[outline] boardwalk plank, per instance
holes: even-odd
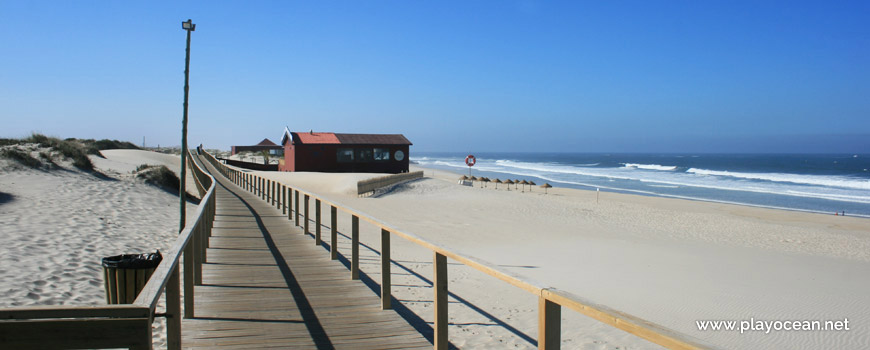
[[[196,318],[183,320],[183,347],[193,349],[213,349],[218,348],[251,349],[287,348],[312,349],[431,349],[432,345],[393,310],[381,310],[379,297],[362,283],[349,279],[349,273],[343,265],[329,258],[329,251],[313,244],[311,236],[306,236],[276,208],[219,177],[215,223],[207,254],[208,260],[203,266],[203,285],[195,287],[196,301]]]

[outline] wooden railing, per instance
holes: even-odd
[[[278,208],[299,226],[300,214],[304,218],[303,233],[309,235],[309,202],[312,197],[315,202],[315,244],[321,245],[321,205],[329,205],[331,213],[330,232],[330,257],[337,260],[337,214],[338,208],[351,215],[351,244],[350,274],[352,279],[359,279],[359,222],[360,218],[381,229],[381,300],[383,309],[391,309],[390,236],[395,235],[433,251],[434,264],[434,309],[435,313],[434,332],[434,349],[447,350],[448,297],[447,257],[537,296],[539,300],[538,349],[560,349],[561,337],[561,309],[565,307],[609,325],[670,349],[718,349],[716,347],[645,320],[593,302],[564,291],[530,282],[522,277],[501,269],[494,264],[454,252],[448,248],[428,241],[416,235],[396,229],[359,211],[297,188],[293,188],[269,179],[222,164],[209,154],[205,154],[206,158],[227,178],[242,188],[255,194]],[[304,199],[304,204],[300,202],[300,193]]]
[[[358,181],[357,186],[357,193],[360,195],[373,192],[378,189],[384,187],[396,184],[398,183],[423,177],[423,171],[416,171],[416,172],[396,174]]]
[[[188,151],[187,155],[201,200],[193,220],[189,221],[133,303],[129,304],[98,306],[50,306],[16,307],[0,309],[0,349],[74,349],[109,348],[152,349],[152,323],[155,317],[167,317],[167,346],[172,350],[181,348],[181,294],[179,261],[183,255],[184,273],[184,318],[194,317],[194,286],[202,283],[201,273],[215,213],[214,178],[198,166]],[[155,312],[163,291],[166,295],[166,312],[161,314]]]

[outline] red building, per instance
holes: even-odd
[[[279,165],[279,171],[341,172],[390,173],[399,173],[408,172],[409,166],[409,146],[413,144],[401,134],[355,134],[311,132],[291,132],[286,128],[281,142],[284,152],[284,159]]]
[[[282,147],[276,144],[267,138],[255,145],[247,146],[232,146],[231,153],[234,155],[241,152],[252,152],[257,153],[263,151],[267,151],[271,155],[281,155]]]

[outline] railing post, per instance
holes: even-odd
[[[300,226],[299,223],[299,217],[300,215],[299,210],[300,206],[299,197],[299,191],[295,189],[294,193],[295,199],[295,224],[298,228]]]
[[[287,210],[288,220],[292,221],[293,209],[293,204],[292,195],[293,191],[292,187],[288,187],[287,190],[286,197],[287,195]]]
[[[305,193],[304,198],[304,234],[306,235],[310,234],[309,227],[310,216],[309,215],[309,195]]]
[[[181,306],[180,279],[179,266],[176,266],[171,273],[166,285],[165,290],[167,322],[167,348],[170,350],[181,350]]]
[[[352,247],[351,274],[351,278],[355,280],[359,279],[359,220],[358,216],[354,215],[352,217]]]
[[[184,318],[194,318],[194,301],[193,297],[194,289],[194,262],[195,256],[193,244],[189,241],[187,245],[184,249],[183,257],[184,273]]]
[[[282,211],[282,215],[287,213],[287,195],[286,190],[287,192],[287,187],[284,185],[282,185],[281,190],[282,203],[281,204]]]
[[[192,232],[191,237],[192,242],[189,242],[188,245],[193,245],[194,251],[196,256],[198,256],[194,260],[194,267],[195,271],[194,275],[195,285],[202,285],[202,255],[204,249],[202,239],[201,239],[204,228],[201,221],[199,224],[198,222],[194,232]]]
[[[386,310],[391,308],[391,288],[390,243],[390,232],[385,229],[381,229],[381,273],[382,275],[381,292],[382,309]]]
[[[560,337],[561,329],[561,305],[548,300],[542,296],[539,299],[538,350],[559,350],[561,341]]]
[[[321,201],[318,197],[315,200],[315,243],[317,246],[321,245],[322,240],[321,239]]]
[[[331,231],[330,244],[330,256],[331,260],[337,260],[338,256],[337,257],[338,252],[337,241],[337,209],[335,206],[331,206],[331,220],[330,227]]]
[[[434,350],[447,350],[448,346],[448,331],[447,327],[448,319],[448,284],[446,256],[440,254],[436,252],[434,254],[434,311],[435,315],[434,324]]]

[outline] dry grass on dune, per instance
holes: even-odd
[[[0,157],[13,161],[28,168],[37,169],[57,169],[56,160],[66,160],[71,161],[73,166],[84,171],[94,171],[94,166],[87,155],[94,155],[103,158],[99,150],[112,149],[139,149],[130,142],[104,139],[100,140],[86,139],[81,140],[73,138],[61,139],[34,133],[30,137],[22,139],[0,139]]]

